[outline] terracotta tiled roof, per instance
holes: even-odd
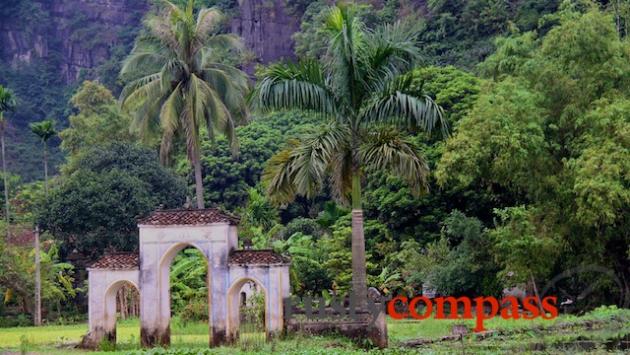
[[[288,264],[290,263],[289,259],[281,255],[270,250],[235,250],[230,253],[228,264],[251,265],[260,265],[283,264]]]
[[[210,208],[211,209],[169,210],[158,210],[153,212],[147,217],[143,218],[138,221],[138,225],[205,225],[215,223],[228,223],[234,225],[238,224],[239,220],[238,218],[218,209]]]
[[[137,253],[116,253],[114,254],[107,254],[103,256],[97,261],[90,266],[90,268],[99,269],[113,269],[122,270],[137,269],[139,265],[139,257]]]
[[[31,229],[24,229],[16,231],[15,230],[11,232],[7,240],[8,243],[15,246],[30,246],[32,247],[34,243],[35,237],[34,231]]]

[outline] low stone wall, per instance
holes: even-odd
[[[388,344],[387,326],[384,311],[374,321],[370,313],[358,313],[355,319],[320,319],[316,320],[300,319],[300,314],[290,319],[284,321],[288,332],[299,332],[309,334],[323,334],[336,333],[350,338],[358,342],[363,346],[365,340],[369,341],[372,345],[381,348],[386,348]]]

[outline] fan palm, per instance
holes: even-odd
[[[0,142],[2,158],[2,162],[5,204],[5,215],[7,227],[7,235],[9,235],[9,226],[10,222],[9,213],[9,202],[8,183],[5,152],[5,132],[7,124],[6,120],[4,116],[4,112],[13,110],[16,105],[15,99],[13,93],[9,90],[0,85]]]
[[[55,129],[55,121],[51,119],[47,119],[39,122],[31,123],[30,126],[32,132],[39,137],[43,145],[43,149],[44,157],[43,155],[44,169],[44,182],[45,180],[44,189],[46,197],[48,196],[48,142],[50,138],[54,137],[57,133]]]
[[[181,136],[185,139],[188,158],[194,169],[197,206],[202,209],[204,205],[200,153],[200,130],[204,127],[211,140],[219,133],[225,133],[236,153],[237,144],[234,134],[235,123],[247,116],[245,97],[248,86],[247,76],[241,71],[220,61],[220,56],[227,51],[243,49],[239,39],[231,34],[219,34],[223,17],[218,9],[199,9],[195,19],[194,1],[190,0],[184,10],[167,1],[166,14],[151,17],[145,22],[149,32],[139,39],[135,47],[121,69],[121,75],[132,75],[140,71],[148,74],[131,82],[123,89],[120,99],[122,107],[136,113],[132,128],[138,130],[146,138],[157,133],[161,134],[160,158],[166,162],[176,137]]]
[[[396,126],[420,127],[428,131],[439,125],[445,130],[441,108],[428,97],[420,97],[411,92],[411,76],[406,74],[419,54],[415,43],[418,33],[414,27],[398,23],[384,26],[376,30],[367,29],[357,16],[353,6],[341,4],[331,8],[324,26],[329,38],[329,45],[326,55],[319,61],[309,60],[294,64],[282,64],[272,65],[264,71],[252,96],[256,106],[263,110],[280,109],[298,109],[314,111],[328,118],[328,123],[317,134],[289,142],[288,148],[271,157],[263,176],[269,194],[278,203],[288,203],[298,194],[313,198],[328,180],[335,198],[343,202],[352,202],[352,289],[360,307],[366,303],[366,274],[362,208],[361,201],[362,179],[370,171],[387,170],[407,180],[413,191],[418,193],[426,189],[427,164],[412,141],[400,132]]]

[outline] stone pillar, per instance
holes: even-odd
[[[267,333],[268,337],[273,337],[281,334],[284,328],[284,298],[289,296],[290,292],[289,285],[289,280],[288,267],[284,266],[273,266],[268,269],[268,273],[265,278],[266,282],[264,286],[268,291],[266,302],[267,315]]]
[[[116,322],[117,318],[116,307],[116,296],[118,289],[122,286],[122,282],[120,285],[113,285],[105,292],[104,307],[105,311],[103,325],[104,325],[104,337],[110,342],[114,344],[116,343]]]
[[[99,271],[94,271],[88,270],[88,281],[89,285],[88,292],[88,306],[89,328],[88,334],[84,336],[80,344],[80,348],[96,349],[105,336],[105,331],[104,320],[105,316],[104,311],[104,302],[106,287],[103,283],[105,280],[95,275]]]
[[[209,265],[209,271],[211,274],[210,281],[211,287],[209,287],[211,318],[211,323],[210,346],[219,346],[228,343],[227,328],[227,296],[228,270],[225,265]]]
[[[161,256],[157,245],[140,243],[140,283],[141,303],[140,307],[141,329],[141,343],[143,347],[151,347],[170,344],[170,331],[167,323],[164,327],[162,317],[164,312],[161,300],[161,294],[160,285],[162,281],[160,275],[160,266],[159,264]],[[168,272],[166,275],[168,283]],[[168,297],[168,288],[166,291]]]
[[[375,346],[383,349],[388,347],[388,335],[386,319],[386,312],[382,311],[384,312],[380,312],[377,318],[368,328],[367,336]]]
[[[105,339],[113,343],[116,343],[116,293],[126,282],[136,285],[138,280],[138,270],[132,270],[88,269],[89,273],[88,279],[89,285],[89,301],[88,305],[89,323],[89,332],[81,341],[80,347],[93,349],[98,347],[101,342]]]

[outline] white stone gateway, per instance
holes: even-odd
[[[239,304],[241,290],[246,283],[254,282],[265,294],[265,327],[268,338],[284,329],[283,299],[290,296],[289,271],[289,260],[270,250],[237,250],[237,219],[216,209],[198,210],[159,210],[139,221],[139,254],[108,254],[89,267],[89,331],[81,344],[86,347],[96,347],[104,338],[115,343],[116,333],[116,293],[125,284],[131,284],[140,291],[141,344],[146,347],[170,345],[170,321],[171,317],[170,300],[169,270],[173,259],[178,252],[187,247],[195,247],[204,254],[208,262],[207,282],[208,290],[210,346],[215,346],[235,341],[238,337],[239,321]]]

